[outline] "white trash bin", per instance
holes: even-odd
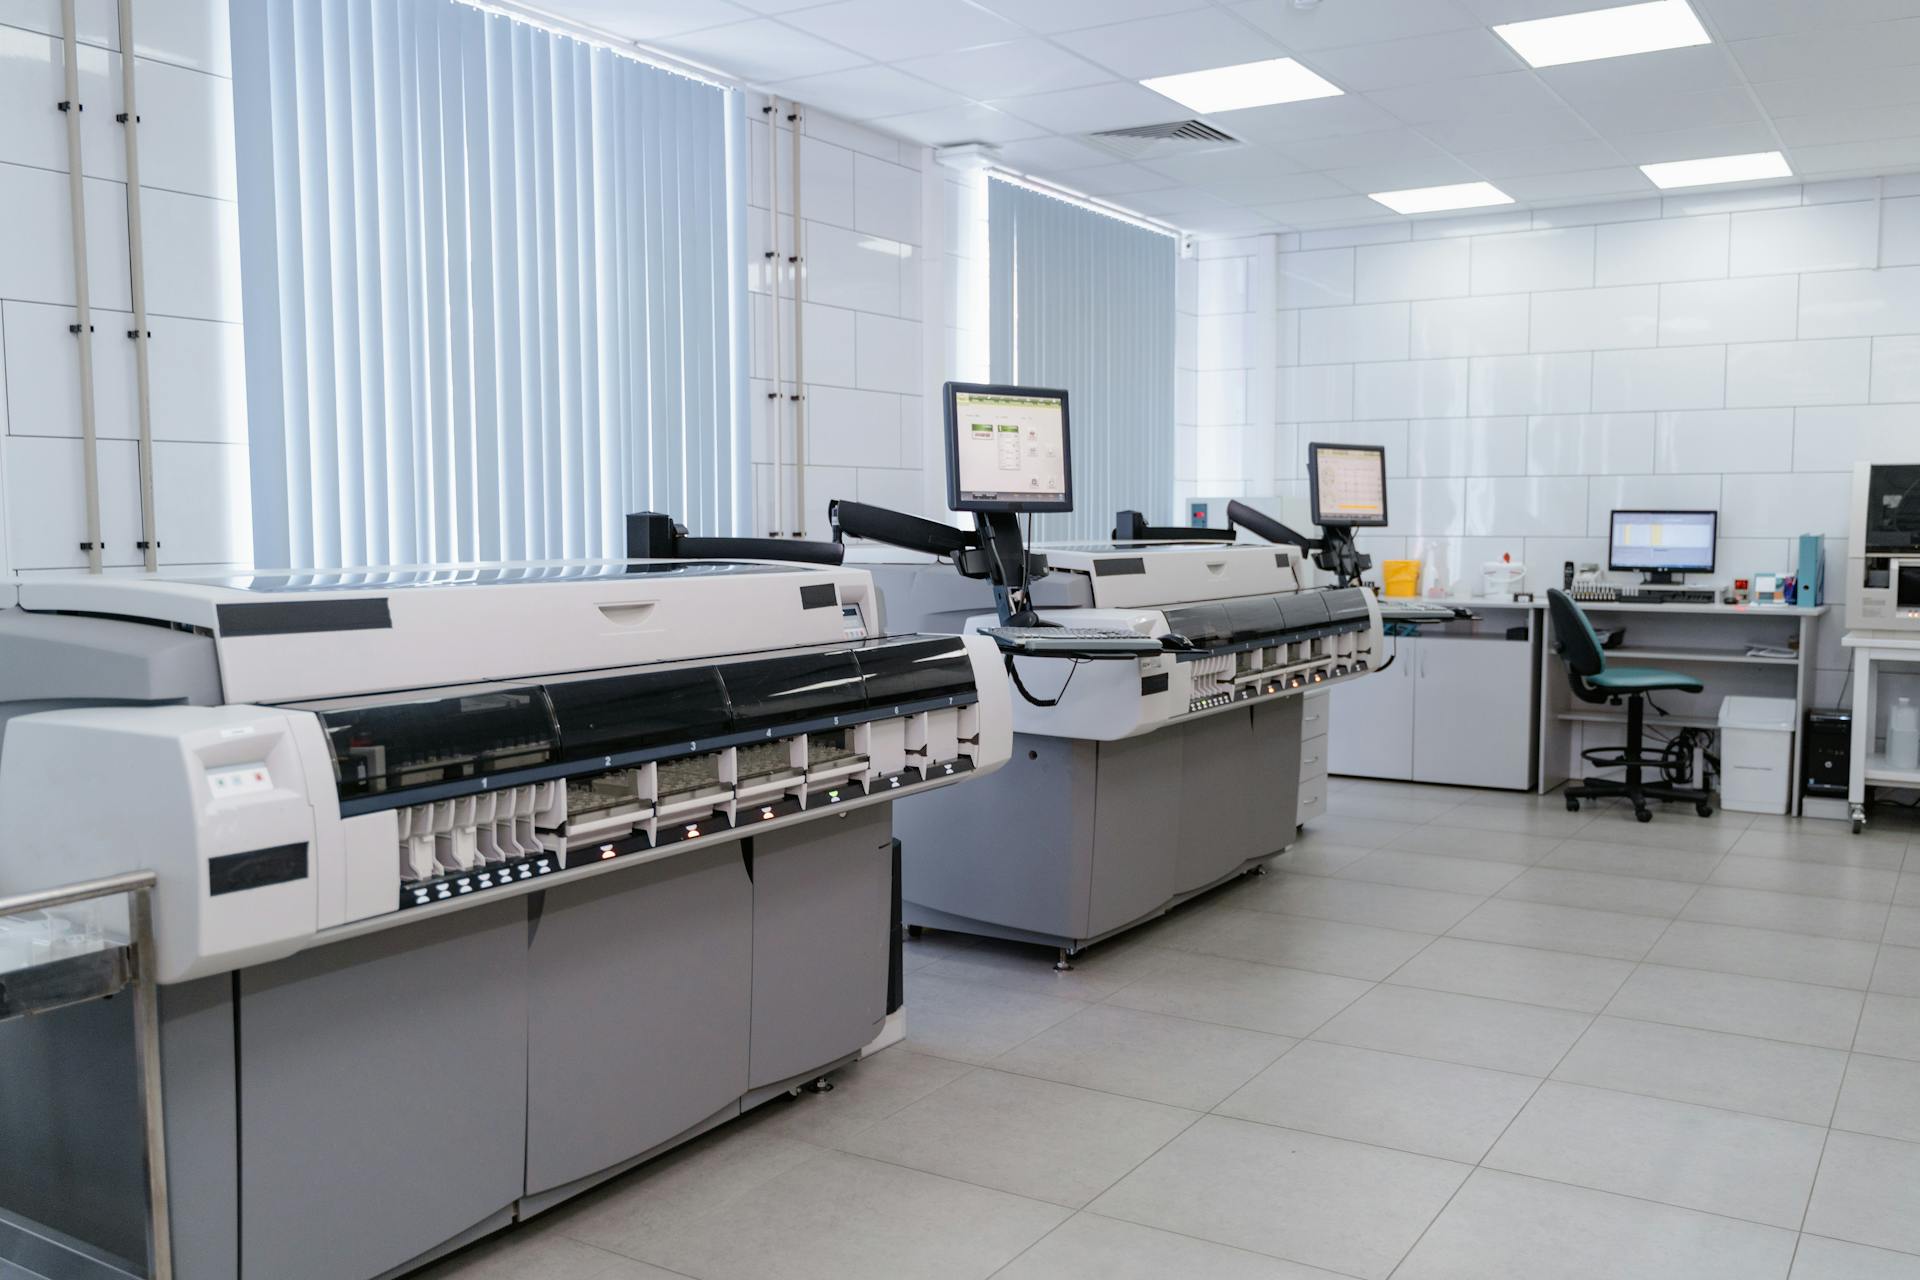
[[[1750,813],[1785,814],[1790,810],[1792,785],[1791,764],[1795,709],[1794,699],[1728,695],[1722,702],[1719,716],[1720,804],[1723,809]]]

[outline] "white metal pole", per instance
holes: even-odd
[[[768,393],[769,433],[772,451],[772,506],[770,536],[779,537],[784,525],[784,446],[781,427],[784,375],[780,312],[781,292],[781,271],[778,166],[778,98],[770,98],[764,111],[767,127],[769,243],[765,256],[769,274],[771,339],[773,371],[772,390]]]
[[[66,117],[69,171],[70,210],[75,287],[75,322],[72,329],[79,341],[79,382],[85,515],[85,538],[80,547],[86,552],[89,572],[101,573],[102,555],[94,397],[92,333],[85,219],[85,198],[80,119],[78,52],[75,9],[77,0],[61,0],[65,65],[64,100],[57,105]]]
[[[118,0],[123,100],[118,120],[124,127],[130,281],[133,327],[128,336],[134,341],[138,440],[138,473],[141,513],[141,537],[139,545],[147,572],[156,571],[158,544],[155,515],[149,360],[149,337],[144,289],[144,261],[138,133],[139,118],[136,102],[135,42],[132,33],[133,0]]]
[[[805,385],[803,355],[803,314],[802,281],[804,268],[803,241],[801,162],[802,150],[799,104],[794,104],[787,118],[791,131],[792,158],[791,175],[793,185],[792,216],[794,249],[789,261],[793,269],[792,299],[795,356],[794,389],[792,394],[796,501],[793,536],[804,539],[808,526],[805,471],[807,460],[805,429]]]

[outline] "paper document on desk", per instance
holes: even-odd
[[[1750,645],[1746,652],[1748,657],[1763,658],[1791,659],[1797,657],[1797,651],[1793,648],[1782,646]]]

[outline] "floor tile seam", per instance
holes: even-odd
[[[1748,1119],[1754,1119],[1796,1126],[1825,1133],[1833,1127],[1829,1124],[1816,1121],[1798,1120],[1720,1103],[1707,1102],[1590,1083],[1585,1081],[1549,1076],[1547,1082],[1580,1089],[1703,1109]],[[1564,1065],[1564,1060],[1555,1066],[1556,1072]],[[1836,1098],[1841,1090],[1835,1089]]]
[[[1718,1027],[1709,1027],[1688,1023],[1667,1021],[1656,1018],[1612,1012],[1609,1007],[1598,1016],[1621,1020],[1738,1037],[1794,1047],[1816,1049],[1842,1053],[1851,1052],[1848,1048],[1837,1045],[1785,1039],[1777,1036],[1756,1035],[1750,1032],[1728,1030]]]
[[[1157,1224],[1149,1225],[1106,1213],[1101,1213],[1089,1208],[1078,1212],[1075,1216],[1086,1216],[1104,1221],[1136,1226],[1204,1244],[1230,1249],[1255,1256],[1300,1266],[1311,1266],[1343,1280],[1366,1280],[1356,1274],[1247,1246],[1243,1244],[1232,1244]]]

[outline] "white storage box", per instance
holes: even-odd
[[[1722,809],[1754,813],[1787,814],[1791,796],[1791,763],[1796,703],[1792,699],[1743,696],[1724,697],[1719,714],[1720,802]]]

